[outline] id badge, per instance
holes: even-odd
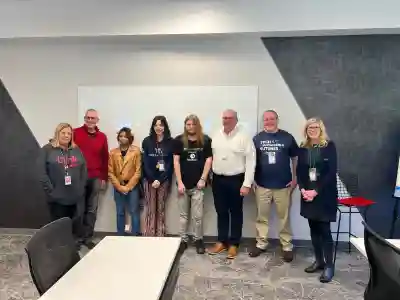
[[[67,175],[65,177],[65,185],[71,185],[72,181],[71,180],[71,176]]]
[[[275,164],[276,162],[276,156],[275,152],[268,152],[268,164]]]
[[[317,175],[316,168],[310,168],[309,171],[309,177],[310,181],[315,182],[317,179]]]
[[[161,172],[165,171],[164,162],[163,161],[159,161],[158,164],[158,168],[160,172]]]

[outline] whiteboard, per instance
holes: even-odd
[[[98,110],[100,118],[99,127],[108,137],[110,148],[117,147],[116,137],[118,130],[125,126],[130,127],[135,135],[135,144],[140,145],[144,137],[148,136],[152,120],[156,115],[163,115],[167,118],[173,138],[184,131],[184,118],[190,114],[196,114],[200,119],[205,133],[210,135],[223,126],[221,117],[224,110],[233,109],[238,112],[239,124],[247,130],[250,135],[256,134],[258,121],[258,86],[253,86],[79,86],[78,91],[78,122],[81,122],[86,110],[92,108]]]

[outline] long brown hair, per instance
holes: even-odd
[[[59,141],[59,135],[62,130],[66,128],[70,128],[71,132],[71,140],[68,147],[73,148],[77,147],[75,143],[74,144],[73,133],[73,129],[71,125],[67,123],[60,123],[56,128],[52,139],[50,139],[50,144],[54,147],[58,147],[60,146]]]
[[[196,115],[192,114],[188,116],[187,116],[184,121],[184,132],[182,136],[182,141],[185,148],[187,148],[189,139],[188,138],[188,133],[186,129],[186,123],[191,120],[196,127],[196,140],[197,146],[202,147],[204,144],[204,138],[203,129],[201,123],[199,119]]]

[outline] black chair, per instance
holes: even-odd
[[[25,248],[28,258],[29,266],[32,279],[40,295],[42,295],[78,262],[80,258],[75,240],[72,233],[72,221],[68,218],[62,218],[46,225],[39,230],[30,240]]]
[[[364,236],[365,247],[370,267],[370,277],[369,282],[364,294],[364,300],[398,300],[400,296],[400,249],[396,248],[375,232],[364,222],[362,223],[365,227]]]

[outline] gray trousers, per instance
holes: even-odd
[[[192,222],[193,230],[195,240],[203,239],[203,216],[204,204],[203,200],[204,194],[203,190],[195,189],[186,190],[184,195],[180,195],[178,199],[178,203],[180,211],[180,233],[182,240],[188,242],[188,231],[191,218]]]
[[[100,193],[101,191],[101,180],[97,178],[92,178],[87,180],[85,191],[85,201],[83,209],[83,217],[82,236],[84,242],[89,241],[93,237],[95,225],[97,217],[97,213]]]

